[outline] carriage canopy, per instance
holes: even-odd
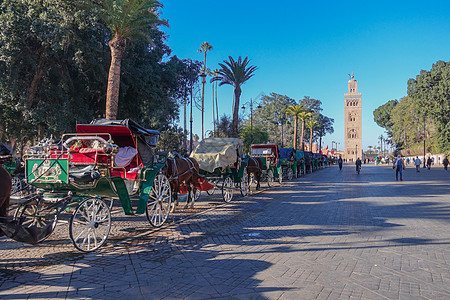
[[[280,152],[280,158],[284,158],[289,160],[293,160],[295,157],[295,152],[294,148],[279,148]]]
[[[213,172],[215,168],[220,168],[225,167],[233,163],[237,162],[238,158],[242,156],[243,152],[243,143],[240,139],[234,138],[210,138],[202,140],[190,156],[197,160],[200,168],[201,169],[208,172]]]
[[[77,133],[94,133],[98,134],[105,133],[109,133],[116,144],[121,147],[129,146],[137,148],[139,154],[144,164],[152,162],[153,156],[153,149],[156,145],[160,134],[160,131],[147,129],[130,119],[118,120],[97,119],[88,124],[78,124],[76,127]]]

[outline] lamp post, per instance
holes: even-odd
[[[249,105],[250,109],[251,125],[251,144],[253,144],[253,101],[251,97],[250,99]],[[245,105],[249,102],[245,103],[241,106],[242,110],[245,110]],[[259,106],[258,104],[257,108],[261,108],[260,104]]]

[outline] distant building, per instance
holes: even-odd
[[[362,159],[362,100],[361,93],[358,93],[357,80],[354,79],[353,72],[350,79],[348,82],[348,93],[344,94],[344,103],[345,107],[344,111],[345,119],[345,147],[344,158],[350,161],[355,161],[358,156]]]

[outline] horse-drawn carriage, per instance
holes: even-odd
[[[128,119],[122,121],[98,119],[88,124],[77,124],[75,134],[64,134],[58,144],[44,144],[41,149],[30,151],[24,156],[26,181],[37,188],[38,192],[22,199],[14,215],[14,220],[0,226],[6,235],[16,240],[33,244],[44,240],[54,229],[59,218],[68,218],[70,239],[78,250],[87,252],[96,250],[106,242],[111,226],[111,210],[114,198],[119,198],[124,214],[129,215],[146,213],[148,221],[155,227],[163,225],[169,214],[172,197],[169,180],[162,170],[166,163],[166,156],[155,154],[155,148],[159,135],[158,131],[146,129],[133,121]],[[131,196],[138,197],[137,209],[132,208]]]
[[[282,169],[283,179],[284,180],[292,180],[292,178],[297,177],[298,172],[297,171],[297,163],[296,152],[294,148],[279,148],[280,150],[280,164]]]
[[[242,196],[246,196],[248,192],[248,177],[247,164],[249,157],[243,157],[243,144],[241,140],[236,138],[220,138],[216,137],[203,140],[191,154],[190,156],[198,162],[199,168],[199,173],[207,182],[207,184],[201,185],[199,189],[206,192],[211,196],[216,189],[221,190],[223,200],[226,202],[231,202],[235,190],[239,190]]]
[[[276,178],[281,185],[283,178],[283,172],[280,159],[279,149],[276,144],[255,144],[251,146],[251,156],[259,159],[262,161],[263,171],[263,181],[267,181],[268,185],[271,186]]]
[[[297,150],[295,153],[295,157],[297,168],[296,166],[297,173],[297,177],[300,177],[301,175],[306,173],[305,166],[305,162],[304,151]]]

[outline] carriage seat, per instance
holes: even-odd
[[[71,150],[70,153],[72,157],[71,162],[75,164],[93,164],[104,163],[104,164],[108,163],[109,157],[109,156],[104,153],[102,149],[90,148],[82,148],[78,150]]]
[[[119,151],[114,157],[114,166],[119,167],[127,167],[131,162],[136,155],[137,154],[137,150],[135,148],[127,146],[128,147],[123,147],[119,149]]]

